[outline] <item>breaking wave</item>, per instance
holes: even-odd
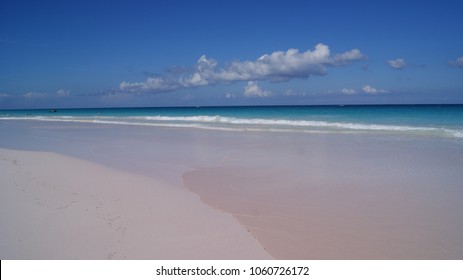
[[[414,126],[344,122],[335,122],[312,120],[284,119],[244,118],[230,117],[217,115],[213,116],[205,115],[200,115],[196,116],[26,116],[22,117],[14,116],[1,116],[0,120],[26,120],[94,123],[120,125],[152,126],[165,127],[175,127],[194,128],[218,130],[239,131],[271,131],[304,132],[337,132],[352,133],[356,132],[373,133],[406,133],[416,135],[441,136],[442,137],[463,138],[463,130],[441,127]]]

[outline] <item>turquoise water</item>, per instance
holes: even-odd
[[[230,107],[186,107],[164,108],[112,108],[90,109],[60,109],[55,112],[47,110],[0,110],[0,120],[24,120],[102,123],[106,124],[169,127],[185,127],[203,129],[253,131],[322,132],[345,133],[387,133],[455,138],[463,138],[463,105],[387,105],[349,106],[284,106]]]

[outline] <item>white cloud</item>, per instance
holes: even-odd
[[[10,94],[8,94],[0,93],[0,98],[3,98],[10,97]]]
[[[274,52],[270,54],[266,54],[260,57],[255,61],[248,61],[242,62],[238,61],[231,63],[230,67],[219,72],[217,78],[227,81],[237,81],[262,80],[285,81],[294,78],[307,78],[312,75],[325,75],[327,66],[339,65],[349,61],[361,59],[359,50],[348,52],[331,58],[328,46],[322,44],[318,44],[313,51],[309,50],[302,53],[295,49],[290,49],[285,52],[281,51]]]
[[[350,51],[346,52],[342,54],[338,54],[334,56],[333,63],[337,65],[342,65],[352,61],[363,60],[367,58],[365,55],[360,52],[361,51],[357,49],[353,49]]]
[[[56,95],[60,97],[65,97],[70,95],[70,90],[61,89],[57,91]]]
[[[404,69],[406,67],[406,63],[403,58],[399,58],[392,60],[388,60],[387,62],[389,65],[390,66],[395,69]]]
[[[216,76],[215,69],[218,63],[213,59],[209,59],[204,55],[199,58],[196,64],[193,72],[186,76],[181,73],[180,75],[158,76],[149,77],[143,82],[137,82],[133,83],[125,82],[120,83],[119,89],[123,91],[134,92],[147,92],[151,91],[156,92],[166,92],[176,90],[182,88],[186,88],[211,85],[216,83],[215,74]]]
[[[369,85],[365,85],[362,87],[362,91],[365,93],[372,94],[387,93],[388,91],[381,89],[377,89]]]
[[[141,82],[131,83],[125,82],[125,81],[120,84],[119,88],[124,91],[135,92],[139,92],[155,90],[155,91],[164,92],[171,91],[180,88],[180,83],[176,81],[171,81],[163,77],[149,77],[145,82]]]
[[[356,90],[349,88],[345,88],[341,89],[341,91],[343,94],[350,95],[356,94]]]
[[[348,63],[367,58],[358,49],[354,49],[341,54],[330,55],[330,51],[328,46],[323,44],[317,44],[314,50],[308,50],[302,53],[297,49],[289,49],[286,51],[277,51],[270,54],[265,54],[254,61],[234,61],[224,68],[218,68],[218,63],[216,60],[207,58],[205,55],[201,56],[195,65],[194,70],[187,73],[172,73],[167,75],[150,77],[143,82],[121,82],[118,88],[123,91],[134,92],[165,92],[185,88],[204,86],[241,81],[245,81],[268,80],[274,82],[279,82],[288,81],[295,78],[307,78],[313,75],[321,76],[327,73],[326,67],[333,67],[348,64]]]
[[[461,57],[460,57],[453,61],[449,61],[449,65],[454,66],[461,68],[463,68],[463,56]]]
[[[225,96],[227,98],[236,98],[236,94],[228,93],[226,93]]]
[[[262,89],[258,84],[256,81],[249,81],[245,87],[244,88],[244,95],[247,97],[266,97],[270,96],[270,92]]]

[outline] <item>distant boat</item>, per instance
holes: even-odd
[[[57,109],[50,109],[49,112],[54,113],[58,111]]]

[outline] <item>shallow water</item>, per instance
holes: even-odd
[[[313,133],[325,132],[336,133],[391,134],[405,136],[440,137],[447,138],[463,138],[463,105],[384,105],[368,106],[286,106],[234,107],[197,107],[175,108],[113,108],[91,109],[63,109],[53,112],[46,110],[18,110],[0,111],[0,120],[27,120],[63,122],[91,123],[138,126],[195,128],[224,131],[292,132]]]

